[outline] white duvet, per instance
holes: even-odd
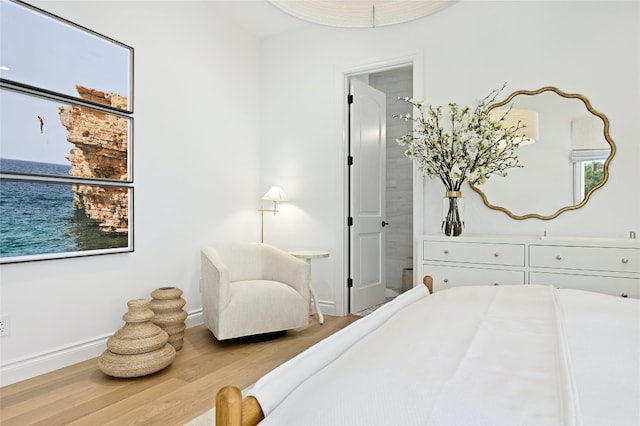
[[[250,392],[260,402],[266,417],[262,425],[467,425],[640,425],[640,301],[572,290],[557,290],[549,286],[518,286],[454,288],[429,295],[424,287],[416,287],[367,317],[318,344],[262,378]]]

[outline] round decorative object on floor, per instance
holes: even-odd
[[[181,296],[183,291],[175,287],[160,287],[151,293],[152,299],[150,303],[150,308],[154,314],[153,323],[165,331],[169,335],[168,343],[172,345],[176,351],[182,350],[184,333],[186,326],[185,321],[188,314],[183,308],[187,302]]]
[[[176,352],[173,346],[168,343],[168,334],[152,322],[154,314],[149,308],[149,301],[142,299],[135,299],[128,302],[128,312],[122,316],[126,324],[107,340],[107,350],[99,357],[98,366],[103,373],[111,376],[124,378],[144,376],[158,371],[170,365],[176,356]]]

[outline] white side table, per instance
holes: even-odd
[[[300,250],[290,252],[290,254],[296,257],[301,259],[305,259],[310,266],[311,264],[311,259],[318,258],[325,258],[329,256],[329,252],[325,251],[315,250]],[[324,323],[324,317],[320,309],[317,297],[315,292],[312,286],[311,273],[311,266],[310,267],[310,288],[311,298],[318,316],[320,325]]]

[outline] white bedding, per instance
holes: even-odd
[[[272,425],[556,425],[569,424],[640,425],[640,301],[571,290],[557,290],[548,286],[527,285],[494,287],[459,287],[429,295],[423,286],[416,287],[372,314],[317,345],[262,378],[250,392],[260,403],[267,418],[261,424]]]

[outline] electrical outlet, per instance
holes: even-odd
[[[10,319],[9,315],[1,315],[0,318],[0,336],[5,336],[9,335],[10,329]]]

